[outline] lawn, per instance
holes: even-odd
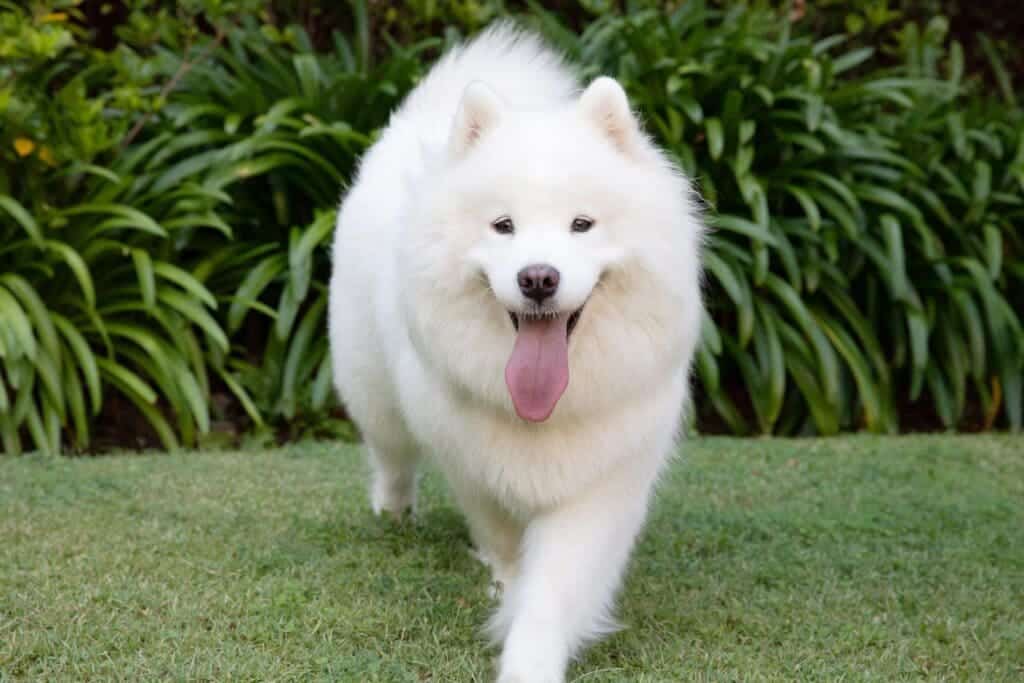
[[[0,458],[0,680],[236,680],[392,682],[489,681],[492,656],[477,634],[490,609],[485,572],[469,555],[467,531],[437,475],[427,475],[419,521],[399,526],[373,518],[368,511],[359,452],[351,446],[320,443],[264,452],[121,456],[82,459]],[[970,680],[1024,680],[1024,441],[1015,436],[935,436],[891,438],[856,437],[803,441],[707,439],[689,443],[665,480],[620,601],[625,629],[595,648],[572,671],[573,681]]]

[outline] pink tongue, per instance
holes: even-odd
[[[505,378],[517,413],[522,419],[538,422],[548,418],[569,382],[567,328],[569,313],[553,318],[532,319],[520,318],[517,339],[505,370]]]

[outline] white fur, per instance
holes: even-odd
[[[702,230],[688,183],[643,135],[620,86],[613,79],[599,78],[582,94],[570,71],[535,38],[501,25],[442,59],[407,99],[365,159],[339,214],[330,287],[329,329],[337,387],[365,439],[373,472],[372,509],[399,515],[415,505],[417,458],[428,452],[444,472],[467,519],[479,553],[503,587],[501,605],[490,624],[492,636],[503,643],[499,682],[554,683],[563,681],[568,663],[583,645],[613,628],[610,610],[659,472],[671,452],[688,395],[688,374],[701,323],[699,251]],[[564,313],[587,303],[569,343],[570,383],[549,420],[529,423],[516,416],[503,375],[516,337],[508,313],[529,308],[516,283],[518,269],[538,261],[556,266],[562,277],[553,307]],[[504,214],[515,220],[515,235],[499,235],[490,224]],[[579,214],[596,221],[590,232],[574,233],[569,227]]]

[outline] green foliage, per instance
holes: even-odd
[[[431,42],[409,49],[395,49],[389,59],[377,67],[354,46],[365,41],[357,35],[351,43],[337,35],[332,53],[316,54],[303,30],[269,31],[249,22],[231,31],[209,61],[196,65],[183,82],[175,102],[166,108],[174,138],[162,149],[160,162],[168,176],[163,185],[169,188],[183,178],[202,178],[203,185],[229,194],[232,208],[223,217],[233,228],[232,239],[210,244],[193,269],[223,303],[221,318],[228,334],[237,337],[247,323],[262,339],[253,350],[241,348],[227,360],[230,371],[253,396],[252,417],[262,415],[293,420],[299,415],[320,413],[331,404],[332,394],[326,335],[326,282],[329,272],[327,253],[339,193],[378,128],[421,73],[417,52]]]
[[[129,399],[165,447],[195,443],[210,432],[213,386],[233,395],[254,426],[277,417],[290,421],[324,412],[332,402],[325,324],[327,246],[333,225],[332,205],[372,134],[420,72],[414,51],[398,51],[378,69],[367,63],[339,36],[333,54],[314,54],[302,30],[270,31],[252,21],[201,38],[180,56],[159,51],[151,57],[124,50],[125,59],[147,65],[155,82],[180,79],[177,88],[152,97],[168,100],[135,112],[146,126],[133,141],[127,115],[119,118],[106,93],[91,99],[88,78],[42,89],[62,98],[73,88],[82,98],[70,108],[95,110],[105,122],[104,135],[92,138],[95,148],[70,150],[69,155],[84,160],[62,169],[12,148],[15,167],[27,170],[1,198],[0,307],[8,324],[0,326],[0,434],[7,453],[30,447],[56,453],[65,435],[77,449],[90,444],[90,428],[111,392]],[[37,107],[33,113],[44,125],[16,134],[33,145],[75,115]],[[110,74],[112,58],[90,54],[102,76]]]
[[[739,6],[720,11],[689,1],[670,13],[648,10],[604,15],[577,40],[560,33],[564,45],[586,63],[588,74],[610,73],[623,81],[651,129],[696,181],[711,210],[712,233],[707,256],[712,306],[697,367],[706,397],[733,431],[832,433],[846,427],[890,432],[898,427],[898,406],[927,394],[944,425],[954,427],[963,417],[969,396],[977,398],[989,426],[1000,410],[1014,429],[1022,426],[1021,387],[1024,340],[1016,302],[1024,295],[1019,262],[1024,245],[1019,227],[1024,203],[1024,123],[1020,111],[973,95],[964,78],[960,46],[945,44],[945,21],[936,18],[923,30],[909,23],[901,33],[902,63],[885,69],[873,66],[871,49],[843,49],[844,37],[799,35],[781,13]]]
[[[4,451],[88,449],[111,413],[129,403],[164,447],[215,440],[218,423],[241,421],[293,433],[329,426],[333,404],[325,327],[329,243],[338,196],[390,112],[456,30],[442,39],[409,40],[443,20],[473,30],[503,8],[502,2],[426,4],[398,17],[357,1],[341,22],[347,30],[314,38],[298,25],[276,23],[259,2],[132,3],[112,51],[94,49],[73,1],[23,9],[0,0],[0,311],[0,436]],[[1021,222],[1024,199],[1024,119],[997,49],[985,52],[997,98],[980,91],[940,18],[923,27],[886,16],[894,47],[885,59],[842,36],[812,36],[780,10],[732,4],[724,11],[694,0],[664,12],[651,3],[589,3],[564,17],[591,17],[582,34],[536,5],[527,17],[583,66],[585,77],[607,72],[623,81],[649,129],[695,180],[709,207],[708,274],[710,309],[697,365],[705,414],[739,433],[832,433],[842,429],[896,430],[907,404],[926,402],[945,424],[1022,425],[1024,345],[1019,302],[1024,300]]]

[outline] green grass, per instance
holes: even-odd
[[[0,458],[0,680],[177,680],[490,681],[492,656],[477,634],[489,611],[485,571],[469,556],[467,532],[438,475],[427,476],[419,522],[399,527],[373,518],[368,511],[360,455],[351,446],[315,444],[269,452],[126,456],[84,459]],[[1021,680],[1024,675],[1024,441],[1010,436],[857,437],[829,440],[701,440],[690,444],[665,481],[620,601],[625,629],[589,652],[571,673],[576,681],[790,680]]]

